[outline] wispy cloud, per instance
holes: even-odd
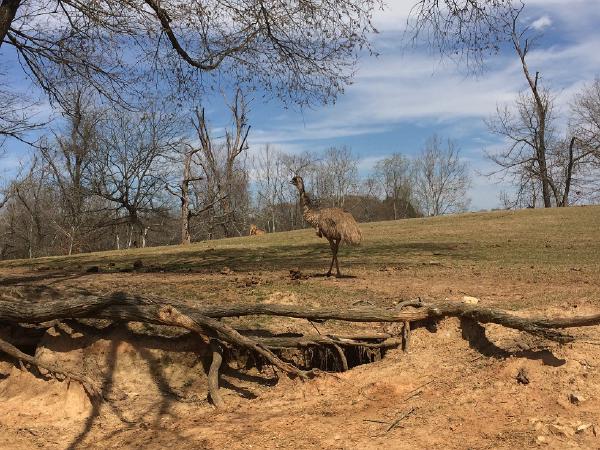
[[[552,23],[553,23],[551,19],[548,15],[545,15],[532,22],[531,27],[532,27],[537,30],[540,31],[552,25]]]

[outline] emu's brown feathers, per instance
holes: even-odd
[[[343,243],[353,245],[359,245],[362,239],[362,233],[355,220],[351,214],[338,208],[325,208],[311,211],[304,214],[305,219],[318,230],[319,233],[327,238],[341,241]],[[316,216],[313,220],[308,220],[307,216]]]

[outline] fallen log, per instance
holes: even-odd
[[[105,319],[162,323],[157,312],[161,305],[173,305],[184,314],[194,319],[235,317],[257,315],[267,315],[315,320],[337,320],[355,322],[410,322],[449,317],[461,317],[473,319],[481,323],[494,323],[563,343],[572,341],[573,337],[554,331],[558,329],[600,325],[600,313],[592,315],[554,318],[542,317],[522,317],[498,309],[453,302],[424,304],[420,307],[408,309],[387,309],[370,307],[328,308],[290,305],[262,304],[247,305],[243,304],[221,306],[217,305],[190,305],[163,299],[136,297],[117,293],[109,296],[78,295],[65,299],[37,302],[21,298],[0,298],[0,322],[17,323],[34,323],[67,318],[101,318]]]

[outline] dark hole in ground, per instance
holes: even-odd
[[[281,356],[304,370],[317,369],[329,372],[343,372],[343,364],[340,356],[337,350],[333,347],[324,345],[318,347],[314,346],[301,350],[292,350],[291,352],[303,353],[303,360],[298,357],[292,358]],[[385,349],[364,347],[365,346],[350,346],[344,347],[340,346],[345,356],[347,363],[349,369],[360,365],[372,363],[381,360],[385,355]]]

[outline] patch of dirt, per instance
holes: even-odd
[[[272,304],[297,305],[301,303],[300,300],[296,294],[292,292],[284,292],[276,291],[271,294],[263,303]]]

